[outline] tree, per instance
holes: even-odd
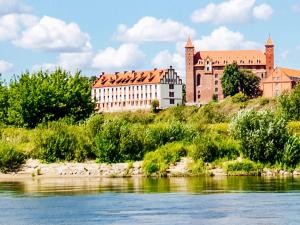
[[[288,120],[300,120],[300,85],[299,83],[291,93],[286,92],[282,94],[279,98],[279,106],[281,110],[282,115]]]
[[[3,85],[3,82],[1,78],[1,73],[0,75],[0,124],[6,122],[8,106],[8,92],[7,87]]]
[[[156,99],[154,99],[151,103],[151,107],[152,111],[156,113],[158,111],[159,105],[159,101]]]
[[[252,98],[257,97],[261,95],[261,91],[259,87],[260,82],[260,78],[258,77],[250,71],[244,70],[240,70],[236,62],[232,64],[228,65],[225,67],[223,76],[221,81],[222,85],[223,92],[225,97],[229,96],[233,96],[238,93],[240,92],[244,93],[247,97]]]
[[[282,156],[285,146],[289,139],[289,134],[286,126],[286,122],[284,119],[276,117],[274,113],[267,111],[257,111],[253,109],[249,110],[240,111],[237,115],[232,121],[230,125],[230,133],[233,137],[241,142],[243,156],[249,158],[250,160],[273,164],[282,160]]]
[[[53,121],[61,118],[68,117],[75,121],[79,121],[88,117],[94,111],[94,105],[91,100],[91,85],[88,79],[81,76],[80,72],[78,72],[73,76],[69,73],[60,69],[58,69],[52,73],[40,71],[39,72],[30,74],[29,72],[22,74],[19,79],[12,81],[9,87],[9,96],[8,101],[9,105],[8,112],[8,123],[17,126],[33,127],[42,122]]]

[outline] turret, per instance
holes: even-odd
[[[195,90],[195,86],[194,67],[194,46],[190,37],[189,37],[185,47],[185,51],[186,67],[186,99],[187,103],[191,104],[195,103],[196,99]]]
[[[265,45],[265,50],[266,62],[266,66],[267,76],[268,76],[273,72],[274,68],[274,45],[271,37],[269,37]]]

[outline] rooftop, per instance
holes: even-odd
[[[104,74],[106,73],[101,74],[97,81],[94,83],[93,87],[96,88],[102,87],[119,86],[135,85],[148,84],[156,84],[160,83],[160,80],[163,75],[169,70],[167,69],[152,69],[154,70],[144,71],[131,71],[117,72],[113,74]]]

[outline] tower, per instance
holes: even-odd
[[[196,99],[194,98],[196,97],[195,92],[195,86],[194,67],[194,46],[190,37],[189,37],[185,47],[185,51],[186,69],[186,100],[188,104],[192,104],[195,103]]]
[[[274,69],[274,45],[271,37],[269,37],[265,45],[266,64],[267,77],[268,76],[272,73],[272,72]]]

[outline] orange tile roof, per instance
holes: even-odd
[[[139,85],[144,84],[156,84],[160,83],[160,80],[165,74],[168,70],[166,69],[153,69],[155,70],[145,71],[137,71],[124,72],[113,74],[102,74],[95,82],[93,86],[93,88],[105,87],[116,86]]]
[[[236,61],[238,65],[264,65],[266,64],[266,60],[265,55],[262,51],[256,50],[230,50],[228,51],[200,51],[200,56],[202,60],[205,60],[208,56],[214,62],[213,66],[225,66],[226,64],[230,64]]]
[[[292,69],[279,67],[278,69],[277,67],[278,70],[287,76],[292,77],[300,77],[300,70],[296,70]]]

